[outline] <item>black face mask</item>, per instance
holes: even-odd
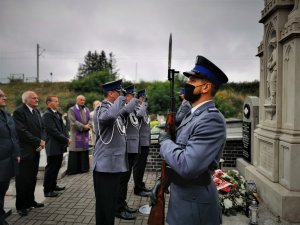
[[[198,100],[201,96],[202,93],[200,93],[196,95],[194,94],[194,90],[197,86],[198,87],[203,85],[195,86],[194,86],[190,84],[186,83],[184,89],[185,87],[185,92],[184,96],[186,100],[192,103],[193,103]]]

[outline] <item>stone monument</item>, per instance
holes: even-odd
[[[300,11],[299,0],[265,0],[260,22],[264,25],[264,33],[263,40],[258,48],[258,53],[257,55],[260,59],[260,88],[259,111],[259,123],[254,133],[254,153],[252,161],[253,165],[242,162],[240,158],[238,162],[238,167],[242,167],[241,172],[245,174],[246,179],[251,179],[255,181],[257,185],[259,195],[274,214],[289,222],[300,222],[300,180],[299,176],[300,166],[300,105],[299,103],[300,91]]]

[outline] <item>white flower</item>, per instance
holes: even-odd
[[[228,209],[232,207],[233,205],[232,201],[228,199],[224,199],[224,205],[225,209]]]
[[[239,198],[235,198],[235,201],[238,206],[242,206],[243,204],[243,200],[240,196]]]

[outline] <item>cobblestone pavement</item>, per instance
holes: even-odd
[[[38,182],[36,193],[36,201],[45,203],[45,207],[31,210],[28,216],[20,217],[17,213],[14,207],[15,198],[10,197],[6,198],[5,206],[9,205],[12,209],[12,214],[7,219],[8,222],[13,225],[74,225],[95,224],[95,200],[93,187],[92,174],[90,173],[66,176],[59,182],[67,187],[57,198],[44,198],[42,192],[42,181]],[[128,206],[138,208],[149,203],[149,198],[140,197],[133,194],[133,182],[131,178],[129,185],[128,192]],[[259,220],[259,224],[270,225],[289,224],[287,223],[281,223],[261,204],[260,208],[261,214]],[[249,224],[249,219],[240,213],[235,216],[228,217],[223,215],[223,225],[244,225]],[[147,225],[148,216],[140,213],[136,213],[137,219],[133,221],[129,221],[121,220],[116,218],[115,225],[127,225],[131,224],[136,225]],[[145,174],[146,187],[152,187],[158,174],[149,172]],[[166,195],[166,211],[168,204],[167,205],[169,195]]]

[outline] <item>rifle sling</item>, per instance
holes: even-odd
[[[168,175],[170,182],[174,183],[174,184],[182,186],[193,185],[206,186],[210,184],[211,182],[211,176],[209,172],[208,171],[201,174],[198,178],[192,179],[187,179],[182,177],[172,169],[169,167],[167,167]]]

